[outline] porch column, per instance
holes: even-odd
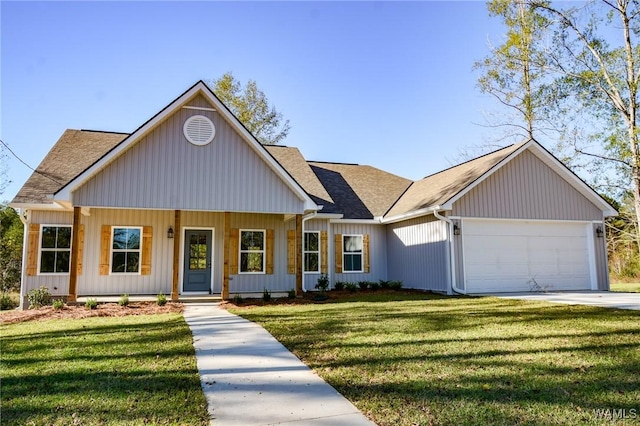
[[[72,230],[71,253],[68,292],[67,299],[67,303],[74,303],[77,299],[77,283],[79,259],[78,255],[80,240],[81,207],[77,206],[74,206],[73,223]]]
[[[229,244],[230,236],[230,212],[224,212],[224,230],[223,253],[223,276],[222,291],[221,296],[223,300],[227,300],[229,297],[229,252],[230,242]]]
[[[296,296],[302,296],[303,292],[302,286],[303,270],[303,250],[302,241],[303,237],[302,232],[302,215],[297,213],[296,218],[296,283]]]
[[[181,234],[181,210],[175,210],[174,217],[174,230],[173,253],[173,274],[172,285],[171,300],[175,302],[179,300],[179,274],[180,260]]]

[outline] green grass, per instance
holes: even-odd
[[[95,317],[79,320],[62,320],[36,321],[0,326],[2,338],[1,357],[2,394],[1,425],[136,425],[149,424],[172,425],[208,425],[208,415],[196,365],[190,330],[179,313],[148,316],[131,316],[116,318]]]
[[[633,292],[640,293],[640,283],[636,283],[612,282],[610,286],[611,291],[618,292]]]
[[[640,324],[639,312],[492,298],[458,298],[421,295],[375,295],[360,295],[361,301],[313,305],[269,306],[232,310],[248,319],[259,323],[379,425],[502,425],[607,424],[606,419],[595,416],[595,409],[634,409],[640,417]]]

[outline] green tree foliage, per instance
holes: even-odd
[[[5,202],[1,205],[0,216],[0,282],[2,293],[19,290],[21,278],[21,266],[23,243],[23,225],[16,211]]]
[[[269,145],[278,144],[287,136],[290,129],[289,120],[284,120],[282,114],[275,109],[269,102],[265,94],[258,87],[255,81],[249,80],[244,88],[240,81],[236,80],[232,73],[228,72],[221,77],[208,83],[216,95],[242,123],[262,144]]]

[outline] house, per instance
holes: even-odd
[[[188,294],[220,294],[224,299],[237,294],[296,291],[297,295],[313,287],[320,274],[329,274],[330,281],[403,280],[404,287],[453,294],[535,290],[540,287],[558,290],[609,289],[604,219],[617,213],[608,203],[534,140],[513,145],[414,182],[370,166],[306,161],[297,148],[261,145],[202,81],[197,83],[130,134],[67,129],[10,204],[20,210],[25,226],[22,295],[42,285],[71,302],[81,295],[170,294],[173,300]]]

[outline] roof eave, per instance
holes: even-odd
[[[436,206],[431,206],[399,215],[395,215],[387,218],[382,218],[381,223],[385,224],[389,224],[403,221],[420,217],[432,214],[436,211],[451,210],[451,208],[446,206],[434,205]]]

